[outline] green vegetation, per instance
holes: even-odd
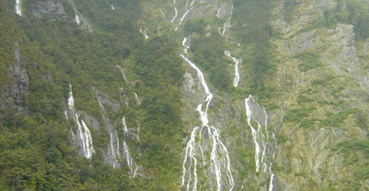
[[[369,178],[369,169],[367,160],[362,161],[357,156],[357,152],[361,152],[364,156],[367,159],[369,156],[369,139],[365,138],[367,139],[344,141],[339,143],[331,150],[338,152],[343,152],[345,156],[345,165],[351,165],[359,163],[361,164],[361,167],[355,169],[354,173],[354,180],[356,181],[365,180]]]
[[[198,33],[199,35],[203,35],[205,34],[205,30],[206,24],[204,20],[205,19],[198,19],[196,20],[191,20],[185,23],[184,26],[184,36],[187,36],[192,33]]]
[[[142,35],[138,33],[137,20],[140,16],[142,7],[140,1],[124,0],[114,0],[108,3],[95,0],[83,0],[76,3],[78,9],[92,24],[95,32],[89,33],[79,28],[73,20],[74,14],[70,4],[62,1],[70,20],[51,20],[46,16],[38,20],[30,15],[20,18],[3,1],[0,2],[0,43],[0,88],[13,86],[14,81],[7,76],[8,68],[13,67],[15,42],[18,42],[22,60],[21,67],[26,69],[29,79],[27,95],[23,96],[21,102],[8,101],[5,109],[0,107],[0,190],[173,190],[177,190],[180,174],[182,143],[182,131],[180,89],[182,85],[182,60],[175,51],[178,45],[172,36],[162,36],[143,43]],[[140,136],[142,141],[138,144],[127,141],[132,150],[132,157],[148,172],[154,172],[148,176],[155,177],[155,181],[138,177],[132,181],[129,176],[125,159],[121,161],[121,167],[115,169],[104,162],[104,154],[101,149],[106,151],[110,133],[105,129],[101,111],[93,87],[120,102],[121,108],[115,112],[109,105],[105,104],[106,114],[116,125],[118,136],[122,138],[121,116],[126,115],[128,127],[135,127],[138,120],[142,129]],[[79,156],[71,140],[69,128],[75,129],[75,123],[65,120],[64,111],[67,105],[70,82],[72,86],[77,110],[82,110],[99,121],[102,126],[99,130],[90,128],[96,152],[91,161]],[[132,85],[123,81],[122,76],[116,64],[121,65],[125,70],[129,79],[136,82]],[[140,106],[136,105],[133,91],[144,97]],[[26,1],[28,7],[34,7],[35,0]],[[135,151],[139,146],[143,154],[140,158]],[[19,112],[17,106],[24,108],[25,114]],[[116,10],[111,12],[110,3],[114,4]],[[129,98],[129,108],[125,103],[125,97]]]
[[[252,94],[257,95],[260,100],[261,104],[267,105],[266,104],[270,98],[271,94],[275,89],[269,85],[267,81],[269,76],[270,76],[275,72],[278,61],[275,58],[272,51],[273,47],[269,40],[276,35],[272,27],[269,22],[271,18],[271,11],[276,5],[276,1],[272,0],[263,0],[259,1],[249,0],[233,0],[234,8],[234,13],[232,19],[232,30],[236,31],[234,34],[242,44],[248,46],[247,56],[243,56],[243,61],[246,65],[244,72],[249,82],[248,89]]]
[[[351,109],[347,109],[329,117],[330,118],[325,119],[320,122],[322,126],[339,126],[337,125],[342,124],[345,119],[351,114],[355,114],[359,111],[357,109],[349,108]]]
[[[312,80],[311,83],[312,86],[326,86],[330,85],[332,80],[334,80],[335,77],[331,76],[326,76],[320,79]]]
[[[284,19],[287,23],[288,22],[292,21],[295,7],[296,5],[296,0],[288,0],[284,2],[284,7],[283,11]]]
[[[312,22],[307,26],[300,30],[299,33],[309,31],[315,29],[324,27],[329,28],[335,27],[337,23],[345,23],[354,25],[355,35],[357,41],[365,41],[369,36],[368,29],[369,31],[369,14],[368,9],[364,6],[357,0],[337,0],[337,5],[334,9],[324,11],[322,16]],[[344,7],[347,7],[347,12]]]
[[[192,42],[190,50],[193,54],[193,61],[200,66],[202,70],[209,74],[208,78],[211,84],[213,84],[217,89],[222,90],[226,90],[232,86],[231,79],[228,71],[228,67],[230,63],[229,61],[225,59],[224,54],[224,47],[223,38],[216,34],[214,34],[210,37],[200,36],[192,39]]]
[[[138,52],[136,52],[136,60],[137,64],[134,65],[134,69],[140,77],[141,84],[138,90],[146,94],[142,102],[143,114],[140,120],[142,128],[141,137],[142,141],[140,145],[143,149],[141,161],[146,168],[153,171],[157,180],[157,185],[163,189],[168,190],[175,190],[177,187],[177,178],[180,176],[181,156],[177,154],[180,153],[183,147],[182,143],[183,129],[181,118],[181,100],[180,89],[182,85],[182,71],[181,64],[183,61],[179,56],[176,51],[177,44],[168,36],[155,37],[141,45]]]
[[[299,67],[302,72],[306,72],[310,70],[318,67],[323,65],[324,64],[320,61],[320,57],[319,54],[314,51],[310,50],[311,51],[306,51],[299,53],[296,56],[295,54],[295,58],[301,60],[302,63],[299,66]]]
[[[298,108],[296,109],[291,109],[291,110],[287,112],[286,116],[284,117],[284,121],[287,122],[293,122],[295,123],[300,121],[309,116],[312,111],[316,109],[314,108]]]

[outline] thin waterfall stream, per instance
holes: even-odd
[[[17,15],[22,16],[21,4],[21,0],[16,0],[15,8],[16,14],[19,14]]]
[[[277,142],[274,131],[270,133],[270,129],[268,129],[268,115],[265,108],[261,106],[256,102],[255,98],[250,94],[249,97],[245,99],[245,106],[247,121],[247,123],[251,130],[254,143],[255,143],[255,159],[256,167],[255,172],[264,171],[262,172],[270,173],[269,191],[273,191],[273,183],[275,175],[272,171],[272,164],[275,158],[277,147]]]
[[[213,98],[213,95],[210,91],[206,82],[203,74],[199,68],[183,54],[179,54],[192,68],[196,70],[199,79],[206,96],[205,100],[197,106],[196,111],[200,113],[201,126],[195,127],[192,131],[190,139],[187,143],[183,165],[182,187],[184,187],[188,190],[197,190],[199,178],[198,173],[203,173],[201,177],[204,177],[211,180],[215,179],[216,190],[218,191],[227,189],[228,190],[232,190],[234,186],[234,181],[231,170],[230,160],[227,148],[220,139],[220,131],[213,126],[209,125],[208,112],[209,106]],[[187,53],[188,46],[186,44],[187,38],[184,38],[182,43],[184,47],[184,52]],[[209,172],[207,170],[207,166],[210,167]],[[201,166],[201,170],[197,168]]]
[[[85,123],[83,119],[79,119],[79,116],[75,110],[73,94],[72,90],[72,86],[70,83],[70,89],[68,101],[68,106],[71,113],[73,119],[76,123],[77,127],[77,133],[80,143],[79,145],[81,146],[82,150],[83,153],[86,158],[91,158],[93,153],[95,152],[93,146],[92,137],[89,129]],[[73,131],[71,131],[73,139],[75,140],[75,137]]]
[[[226,50],[224,51],[226,52],[224,52],[226,56],[232,59],[235,64],[235,76],[233,82],[233,86],[236,87],[237,87],[240,79],[239,68],[239,60],[237,58],[233,57],[232,56],[230,51]]]

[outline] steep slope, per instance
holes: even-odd
[[[0,2],[0,32],[1,36],[0,59],[0,156],[0,190],[227,190],[369,190],[368,95],[369,13],[369,2],[354,0],[301,1],[297,0],[143,0],[139,1],[127,0],[100,1],[94,0],[15,0],[11,2]]]

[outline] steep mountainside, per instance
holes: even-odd
[[[162,0],[9,0],[0,4],[0,190],[240,190],[292,191],[297,190],[369,190],[369,141],[368,137],[369,97],[369,1],[363,0]]]

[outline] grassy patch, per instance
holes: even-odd
[[[312,80],[311,83],[312,86],[329,86],[327,85],[331,84],[332,80],[333,80],[336,78],[332,76],[327,76],[325,77],[324,77],[320,79]]]
[[[298,122],[309,116],[312,111],[316,109],[314,108],[296,108],[298,109],[293,109],[287,112],[286,116],[284,117],[284,121],[287,122]]]
[[[320,60],[320,55],[314,51],[313,50],[309,50],[300,53],[295,56],[295,58],[301,60],[302,63],[299,66],[299,67],[302,72],[306,72],[312,69],[314,69],[323,65],[323,64]]]
[[[359,111],[356,109],[351,108],[340,112],[337,114],[333,115],[329,118],[322,120],[320,124],[324,126],[337,126],[343,123],[344,120],[351,114],[355,114]]]

